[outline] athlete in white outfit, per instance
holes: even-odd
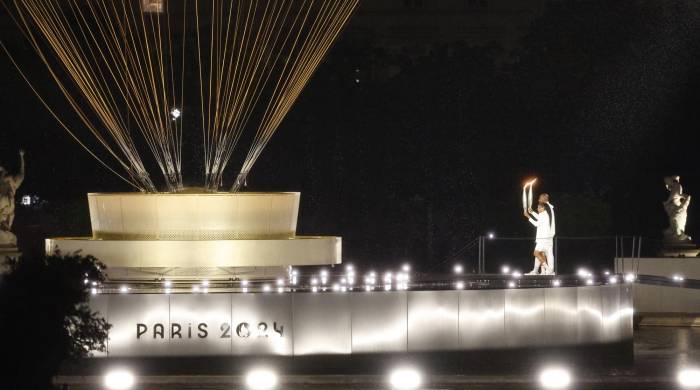
[[[556,219],[555,215],[554,206],[550,203],[550,199],[548,193],[541,193],[538,198],[538,204],[545,204],[549,206],[551,220],[550,229],[550,233],[553,240],[556,235]],[[548,262],[548,272],[547,274],[551,275],[555,274],[556,265],[553,248],[553,245],[549,245],[547,248],[546,254]]]
[[[541,266],[543,275],[552,274],[553,272],[550,267],[549,258],[548,254],[553,252],[553,235],[552,231],[553,223],[553,217],[550,206],[546,203],[539,203],[537,213],[530,210],[524,213],[525,217],[537,228],[536,237],[536,245],[533,253],[535,257],[535,262],[533,270],[528,275],[537,275]]]

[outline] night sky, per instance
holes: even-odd
[[[465,2],[434,0],[437,5],[467,4],[457,12],[446,12],[430,2],[386,1],[381,13],[364,4],[318,70],[250,174],[248,190],[302,192],[299,233],[343,235],[344,259],[356,263],[392,266],[408,260],[425,270],[441,270],[441,264],[473,259],[474,249],[459,250],[479,235],[492,231],[500,237],[534,237],[534,231],[521,215],[520,190],[525,177],[540,177],[536,190],[550,192],[558,214],[557,233],[562,236],[644,235],[650,244],[659,239],[667,221],[661,205],[666,196],[662,176],[678,173],[686,193],[700,193],[696,135],[700,119],[700,10],[694,1],[520,1],[525,16],[516,22],[504,16],[511,1]],[[0,57],[0,165],[17,170],[17,148],[27,149],[28,173],[18,195],[35,194],[48,202],[40,210],[21,209],[15,223],[20,239],[48,234],[86,234],[90,231],[85,192],[128,191],[132,189],[101,167],[64,132],[40,104],[4,54]],[[60,113],[70,112],[57,95],[14,24],[3,9],[0,19],[0,37]],[[609,240],[594,251],[562,247],[559,258],[587,257],[592,264],[609,264],[614,253]],[[201,184],[198,139],[186,141],[186,183]],[[416,29],[428,14],[431,26],[458,21],[458,26],[431,36],[430,29]],[[697,205],[691,203],[687,230],[692,236],[698,234]],[[516,242],[527,264],[532,242]],[[230,168],[226,189],[236,175]],[[511,245],[509,241],[498,241],[489,245]],[[501,36],[493,31],[516,31]]]

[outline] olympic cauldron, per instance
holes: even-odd
[[[273,269],[280,270],[288,266],[337,264],[341,262],[341,238],[329,236],[297,236],[296,231],[300,197],[298,192],[259,193],[253,192],[217,193],[192,190],[181,193],[89,193],[88,198],[92,233],[91,237],[67,237],[46,239],[46,253],[81,251],[94,256],[107,265],[107,278],[131,279],[152,278],[154,274],[163,274],[167,271],[169,276],[191,277],[196,276],[209,277],[223,269],[252,270],[264,274]]]

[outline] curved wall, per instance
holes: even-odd
[[[440,351],[456,351],[615,343],[632,340],[632,286],[624,284],[577,287],[518,289],[318,293],[272,293],[148,294],[105,294],[91,298],[91,309],[101,312],[113,327],[109,331],[109,356],[122,357],[144,356],[265,355],[284,355],[288,356],[371,353],[394,353]],[[185,333],[191,327],[192,333]]]
[[[281,192],[279,193],[219,193],[179,194],[115,193],[89,193],[88,197],[93,239],[112,240],[237,240],[286,239],[295,237],[300,196],[299,192]]]

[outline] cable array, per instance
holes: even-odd
[[[136,135],[145,142],[162,174],[168,191],[180,191],[183,187],[182,169],[184,136],[181,115],[199,115],[203,145],[204,187],[217,192],[223,185],[225,171],[242,137],[251,143],[231,191],[239,191],[254,164],[356,8],[359,0],[251,0],[229,1],[201,0],[159,0],[155,7],[146,0],[0,0],[10,12],[68,104],[89,132],[126,173],[122,178],[142,191],[156,191],[156,187],[141,157]],[[100,154],[91,150],[78,133],[67,126],[30,83],[33,90],[66,130],[95,157]],[[183,112],[186,100],[193,109]],[[243,137],[247,130],[256,131],[249,137]],[[26,80],[20,66],[12,59]]]

